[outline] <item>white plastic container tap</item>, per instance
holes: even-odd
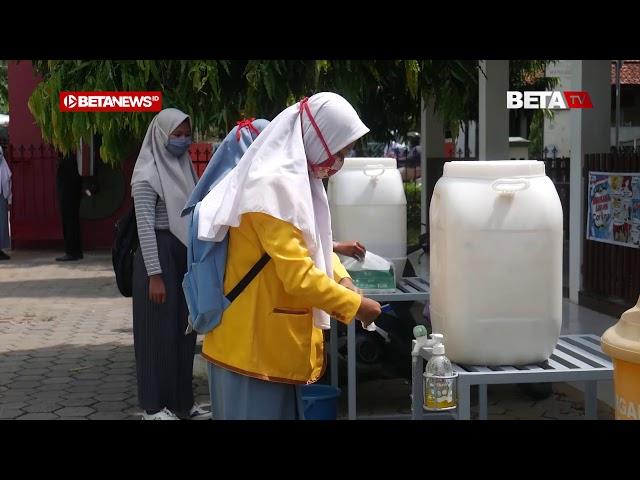
[[[536,161],[453,161],[445,164],[443,177],[438,180],[430,205],[430,312],[433,328],[446,336],[448,357],[456,363],[486,365],[516,365],[544,361],[550,356],[559,337],[562,315],[562,207],[554,185],[545,174],[544,163]]]
[[[416,343],[412,351],[412,356],[417,357],[420,353],[421,348],[431,348],[435,345],[443,342],[443,335],[434,333],[430,335],[431,339],[427,334],[427,329],[422,325],[418,325],[413,328],[414,335]]]
[[[327,192],[331,212],[333,236],[336,241],[358,240],[363,243],[367,249],[393,262],[397,276],[402,277],[407,255],[406,198],[401,176],[394,158],[346,158],[342,169],[330,178]]]

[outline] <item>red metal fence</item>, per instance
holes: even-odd
[[[193,162],[194,167],[197,173],[198,177],[200,177],[204,171],[212,155],[213,150],[213,146],[208,143],[198,143],[196,144],[192,144],[189,151]]]
[[[10,144],[2,147],[12,171],[13,199],[11,210],[11,223],[12,245],[16,248],[39,246],[49,247],[58,245],[63,238],[56,191],[56,172],[59,153],[53,146],[44,144],[36,145],[16,145]],[[190,154],[199,177],[202,174],[212,154],[213,146],[207,143],[200,143],[191,145]],[[95,241],[89,231],[103,226],[83,220],[83,234],[84,246],[89,249],[96,248],[104,248],[110,244],[110,238]],[[125,168],[126,184],[128,185],[131,173],[130,168]],[[131,204],[130,195],[126,194],[122,204]],[[108,224],[103,230],[111,228]],[[105,237],[102,233],[96,237]]]
[[[24,243],[63,239],[60,217],[58,212],[55,182],[58,153],[52,146],[42,144],[26,146],[22,145],[16,146],[8,144],[5,155],[12,171],[12,181],[13,199],[11,209],[11,233],[13,246],[18,246]]]

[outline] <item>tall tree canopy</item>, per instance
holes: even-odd
[[[287,106],[306,96],[322,91],[333,91],[342,95],[352,103],[371,130],[368,140],[388,141],[398,132],[404,133],[419,126],[420,98],[428,99],[449,123],[469,119],[477,107],[478,62],[469,60],[161,60],[33,60],[34,68],[43,78],[29,100],[29,107],[42,130],[45,139],[64,152],[74,149],[80,138],[88,139],[95,134],[102,135],[101,158],[108,163],[118,164],[141,142],[153,113],[127,112],[88,112],[64,113],[59,111],[59,91],[163,91],[163,107],[175,107],[191,114],[196,131],[223,135],[242,117],[259,117],[271,119]],[[520,61],[512,76],[530,72],[543,61]]]

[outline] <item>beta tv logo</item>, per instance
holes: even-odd
[[[155,111],[156,112],[162,109],[162,92],[76,92],[62,91],[59,96],[60,112],[86,112],[90,111],[101,112]]]
[[[69,94],[65,98],[64,96],[63,102],[64,106],[70,109],[72,109],[76,107],[78,102],[77,101],[77,97],[74,95]]]
[[[589,93],[585,91],[528,91],[523,92],[517,91],[507,91],[507,109],[563,109],[586,108],[593,108]]]

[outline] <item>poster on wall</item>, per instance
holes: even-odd
[[[640,248],[640,173],[619,173],[589,172],[587,232],[587,239],[597,241],[635,248]]]

